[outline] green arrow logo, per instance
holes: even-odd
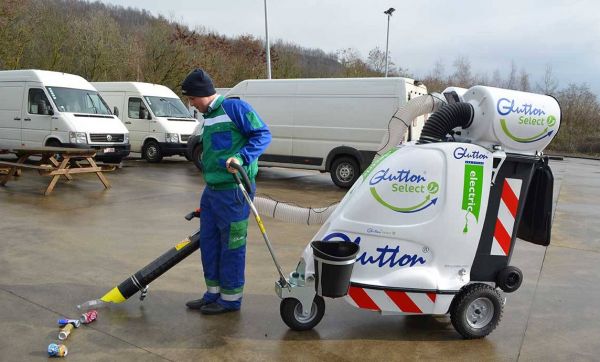
[[[379,203],[388,208],[394,211],[401,212],[412,212],[417,210],[423,207],[430,202],[431,197],[430,193],[426,196],[424,201],[417,204],[413,206],[407,207],[402,207],[404,208],[394,206],[384,201],[373,186],[370,189],[372,195]],[[431,202],[435,204],[436,199]]]
[[[533,141],[539,138],[548,133],[548,127],[546,127],[543,131],[538,134],[531,137],[525,138],[518,137],[512,134],[508,129],[505,119],[500,119],[501,127],[507,136],[515,141],[520,142],[524,142],[524,143]]]

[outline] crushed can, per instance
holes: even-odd
[[[68,324],[72,324],[75,328],[79,328],[81,325],[81,321],[77,319],[58,319],[58,321],[57,322],[60,327],[63,327],[67,325]]]
[[[64,357],[67,355],[68,351],[66,346],[62,344],[51,343],[48,347],[48,353],[49,357]]]
[[[72,324],[67,324],[62,328],[60,329],[58,337],[60,340],[64,340],[67,339],[73,329],[74,328]]]
[[[88,324],[92,322],[97,319],[97,311],[95,310],[91,310],[87,312],[82,314],[80,318],[80,322],[84,324]]]

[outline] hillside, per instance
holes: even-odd
[[[202,67],[210,73],[218,87],[230,87],[245,79],[265,78],[266,60],[263,41],[252,36],[230,37],[205,30],[202,26],[192,29],[160,16],[155,16],[144,10],[78,0],[1,0],[0,5],[0,69],[22,69],[33,68],[66,72],[80,75],[91,81],[108,81],[133,80],[163,84],[179,93],[181,81],[191,69]],[[561,130],[551,146],[555,151],[574,153],[600,154],[600,105],[596,96],[586,84],[569,84],[561,88],[552,73],[551,64],[547,65],[545,76],[538,82],[531,80],[528,72],[513,62],[504,76],[499,69],[493,70],[491,78],[488,74],[474,74],[468,57],[460,57],[454,60],[432,60],[432,70],[422,80],[430,91],[441,91],[450,85],[468,88],[476,84],[549,94],[557,97],[562,108],[563,118]],[[377,47],[371,50],[365,60],[355,49],[341,49],[334,53],[301,47],[295,44],[280,40],[271,45],[272,78],[343,77],[361,77],[382,76],[385,53]],[[409,71],[391,63],[391,75],[411,75]],[[451,74],[445,74],[445,69],[451,69]]]

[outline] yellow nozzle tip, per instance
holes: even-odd
[[[103,296],[101,299],[104,302],[120,303],[125,301],[126,300],[117,287],[115,287]]]

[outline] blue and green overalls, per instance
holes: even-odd
[[[202,298],[209,302],[215,302],[228,309],[240,309],[244,282],[246,243],[249,208],[231,173],[227,171],[225,164],[228,158],[235,157],[245,169],[252,184],[252,190],[248,190],[252,198],[255,191],[255,177],[258,170],[257,159],[265,151],[271,140],[271,135],[269,129],[249,104],[239,99],[226,99],[218,94],[204,115],[203,146],[203,174],[207,185],[202,195],[200,205],[201,211],[200,250],[207,291]]]

